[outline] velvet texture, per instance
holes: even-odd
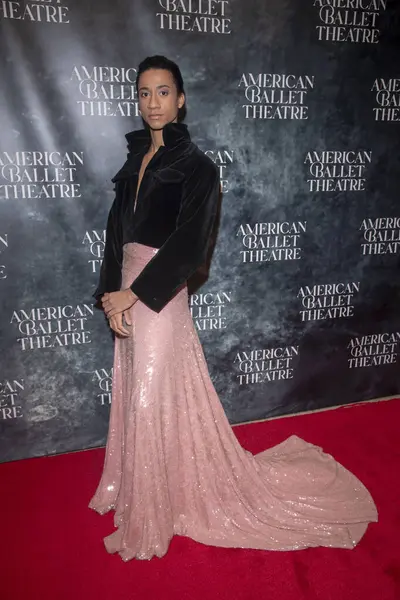
[[[163,129],[164,146],[160,147],[148,164],[142,179],[135,208],[135,201],[139,172],[143,158],[149,148],[151,141],[150,129],[143,129],[127,133],[128,155],[125,163],[112,180],[115,184],[115,198],[108,216],[104,255],[98,286],[93,296],[97,299],[105,293],[121,289],[122,254],[124,244],[134,242],[160,249],[130,286],[132,290],[145,305],[159,313],[193,273],[205,262],[218,206],[220,189],[219,172],[214,163],[192,142],[186,123],[168,123]]]

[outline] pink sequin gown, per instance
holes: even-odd
[[[139,301],[131,308],[132,336],[115,342],[114,375],[109,427],[104,466],[100,482],[88,506],[101,514],[113,509],[116,530],[103,540],[109,553],[118,553],[124,561],[164,556],[173,535],[187,536],[201,543],[217,546],[251,548],[270,550],[295,550],[307,547],[324,546],[351,548],[357,544],[370,522],[378,520],[374,502],[365,486],[351,473],[318,447],[293,436],[274,447],[255,455],[242,448],[234,434],[210,378],[202,348],[188,306],[188,293],[186,285],[158,314]],[[124,245],[122,290],[128,286],[158,250],[137,243]]]

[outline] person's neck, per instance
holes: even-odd
[[[161,129],[159,130],[151,130],[151,144],[149,149],[149,153],[151,154],[155,154],[157,152],[160,147],[164,145],[163,138],[163,130]]]

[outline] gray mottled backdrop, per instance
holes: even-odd
[[[147,55],[163,53],[181,66],[187,94],[189,130],[194,141],[220,166],[223,194],[219,233],[208,281],[191,296],[192,311],[214,382],[231,424],[389,395],[400,392],[398,351],[400,342],[399,296],[400,212],[398,205],[400,137],[399,5],[391,0],[158,0],[39,0],[7,1],[0,2],[1,50],[0,222],[1,352],[0,394],[1,460],[6,461],[105,445],[111,396],[113,341],[103,315],[91,305],[105,242],[105,223],[113,197],[111,178],[127,157],[124,133],[142,127],[134,86],[137,64]]]

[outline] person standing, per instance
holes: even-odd
[[[204,355],[189,309],[187,280],[206,260],[219,203],[220,187],[218,168],[192,141],[188,128],[182,121],[186,99],[180,67],[164,56],[151,56],[140,63],[136,83],[144,129],[127,133],[128,159],[113,179],[116,195],[108,216],[104,257],[95,296],[101,303],[115,337],[112,399],[103,473],[89,507],[103,514],[113,509],[116,530],[103,539],[107,552],[118,553],[124,561],[165,556],[173,535],[183,535],[208,545],[273,550],[294,550],[316,546],[351,548],[358,543],[370,522],[377,520],[377,511],[370,493],[357,478],[322,449],[293,435],[279,444],[255,455],[244,449],[235,436],[211,380]]]

